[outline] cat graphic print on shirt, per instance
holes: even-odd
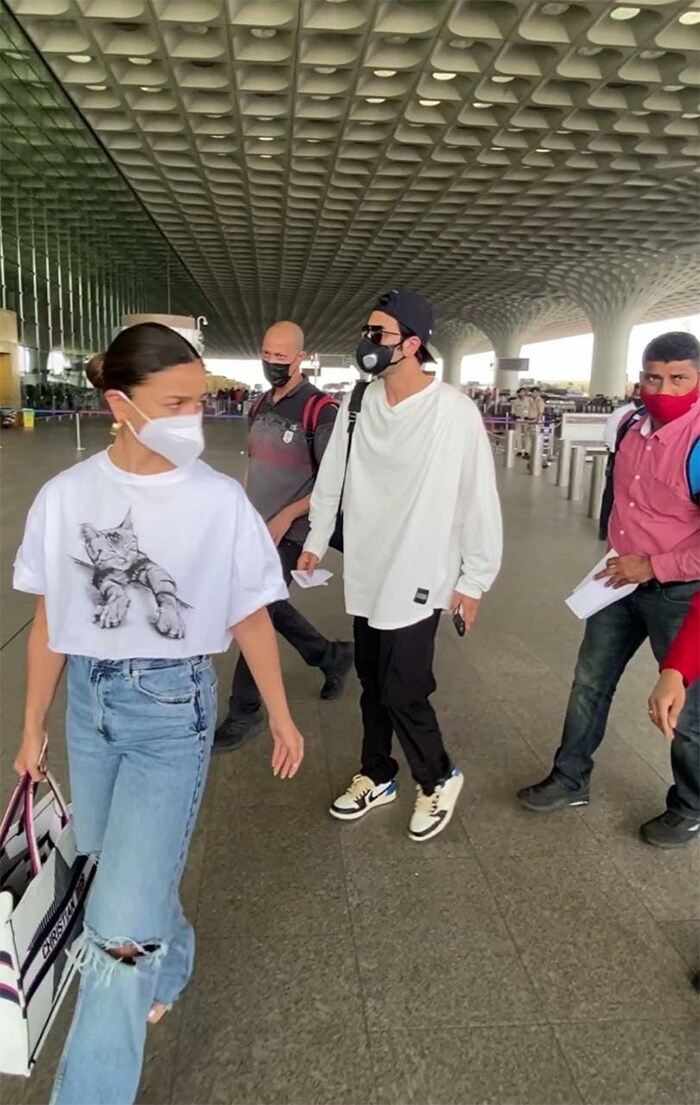
[[[178,597],[176,582],[169,573],[148,557],[140,548],[129,511],[121,524],[111,529],[98,529],[90,523],[80,525],[80,535],[90,560],[90,564],[73,557],[74,562],[91,570],[95,609],[93,620],[103,629],[119,628],[125,620],[131,601],[129,590],[131,586],[139,586],[151,593],[155,601],[155,610],[152,622],[156,631],[165,637],[177,639],[186,638],[186,628],[180,609],[192,609]]]
[[[64,471],[41,489],[30,511],[15,566],[14,585],[19,590],[44,597],[51,651],[66,655],[79,655],[99,660],[166,659],[208,655],[227,651],[234,627],[260,609],[287,597],[279,556],[266,527],[239,484],[200,461],[162,474],[142,476],[121,471],[105,451]]]

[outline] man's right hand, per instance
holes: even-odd
[[[297,565],[297,570],[301,572],[305,572],[310,575],[315,571],[319,564],[319,558],[310,552],[302,552]]]

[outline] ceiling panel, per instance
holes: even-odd
[[[690,309],[697,279],[700,8],[696,0],[637,0],[635,6],[600,0],[561,3],[521,0],[33,0],[10,0],[11,10],[222,319],[232,353],[255,353],[263,327],[277,317],[293,317],[307,329],[309,348],[351,349],[362,317],[378,291],[407,283],[432,297],[442,330],[469,325],[495,330],[525,320],[531,334],[580,328],[605,302],[608,288],[638,290],[643,314],[653,313],[662,301],[671,311]]]

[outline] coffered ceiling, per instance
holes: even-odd
[[[582,330],[609,288],[642,287],[639,314],[651,318],[692,309],[697,292],[700,4],[695,0],[532,2],[525,0],[10,0],[10,9],[213,307],[230,352],[255,353],[263,326],[278,317],[292,317],[307,329],[309,349],[350,350],[367,308],[386,286],[411,285],[434,300],[439,330],[468,324],[485,330],[522,323],[531,337]]]

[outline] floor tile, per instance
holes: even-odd
[[[240,1043],[269,1037],[272,1046],[284,1050],[297,1033],[317,1033],[323,1037],[338,1031],[339,1022],[350,1035],[362,1036],[364,1025],[360,987],[353,942],[350,935],[260,939],[248,934],[243,942],[234,935],[224,941],[220,936],[200,945],[193,982],[183,1000],[183,1018],[178,1045],[172,1100],[180,1105],[210,1101],[217,1062]],[[240,1062],[254,1063],[257,1052]]]
[[[700,971],[700,920],[687,920],[685,921],[660,921],[660,927],[669,941],[678,952],[689,969],[693,973]]]
[[[432,1030],[440,1025],[515,1024],[539,1019],[542,1009],[476,861],[460,857],[393,861],[389,870],[382,861],[348,863],[348,877],[350,902],[368,1024],[375,1030],[411,1026]]]
[[[687,985],[687,969],[658,926],[633,893],[625,887],[612,860],[601,853],[596,864],[578,868],[559,857],[506,857],[488,867],[487,878],[550,1021],[561,1021],[632,1017],[650,1019],[664,1015],[677,1018],[699,1012]]]
[[[700,1035],[697,1022],[692,1020],[635,1022],[627,1021],[555,1026],[557,1038],[587,1105],[696,1105],[700,1097]]]
[[[559,1048],[552,1029],[546,1026],[490,1027],[472,1027],[465,1031],[447,1026],[434,1034],[408,1029],[403,1032],[371,1033],[371,1044],[376,1074],[377,1105],[528,1105],[574,1105],[583,1101]]]
[[[361,1102],[371,1105],[374,1101],[374,1084],[366,1032],[347,1028],[341,1023],[321,1031],[300,1031],[292,1024],[280,1035],[261,1034],[243,1041],[233,1032],[228,1046],[223,1037],[217,1037],[218,1054],[208,1102],[212,1105],[293,1105],[356,1105]]]
[[[325,808],[279,806],[272,817],[268,806],[229,808],[225,790],[217,790],[209,830],[205,868],[201,882],[198,933],[205,940],[229,928],[241,935],[244,930],[276,941],[290,939],[298,934],[336,932],[345,929],[348,920],[343,868],[336,829]]]

